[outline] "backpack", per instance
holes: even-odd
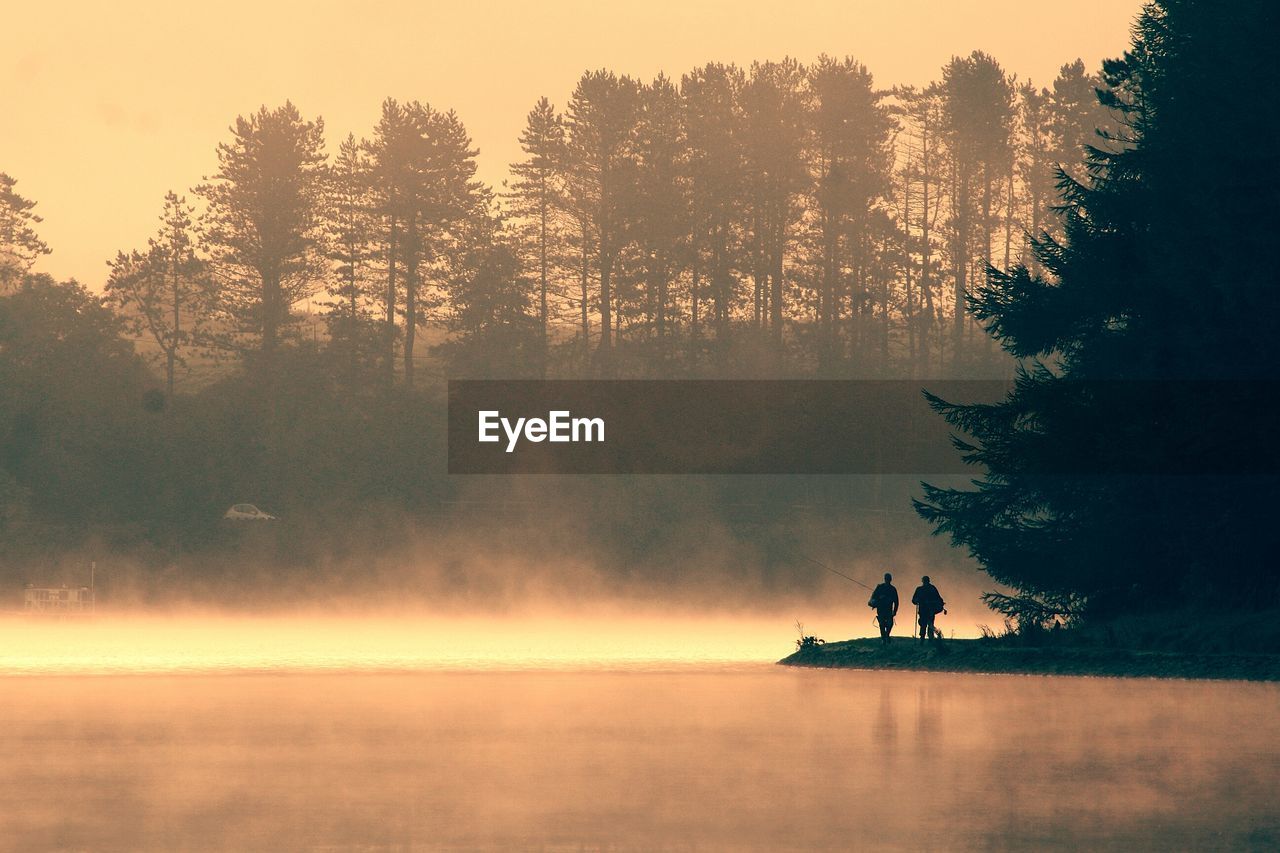
[[[930,585],[919,588],[915,597],[921,614],[928,615],[935,615],[944,609],[944,602],[936,587]]]

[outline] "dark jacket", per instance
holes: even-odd
[[[899,607],[899,597],[896,589],[890,582],[882,582],[874,590],[868,604],[879,612],[891,613],[896,614]]]
[[[911,600],[912,604],[917,605],[922,615],[935,615],[944,609],[945,603],[936,587],[931,584],[923,584],[916,589]]]

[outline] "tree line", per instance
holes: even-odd
[[[351,383],[415,384],[420,364],[441,364],[451,376],[929,376],[1007,373],[1009,367],[965,311],[965,294],[993,264],[1038,263],[1025,238],[1063,233],[1054,186],[1066,177],[1081,177],[1087,146],[1104,144],[1114,118],[1094,94],[1105,82],[1078,62],[1066,64],[1048,89],[1019,81],[988,54],[954,57],[929,87],[877,88],[868,68],[849,58],[702,66],[674,81],[662,75],[648,83],[603,70],[584,73],[561,112],[544,96],[530,110],[508,182],[496,189],[476,180],[476,151],[459,116],[420,102],[384,101],[379,122],[364,139],[349,135],[327,156],[322,119],[306,119],[292,103],[238,117],[217,150],[218,170],[186,195],[166,195],[157,232],[144,247],[120,252],[110,262],[106,300],[159,363],[171,394],[179,368],[194,354],[233,354],[268,376],[284,343],[299,336],[298,308],[306,302],[322,317],[334,370]],[[1,236],[7,285],[46,248],[32,230],[38,219],[6,175]]]

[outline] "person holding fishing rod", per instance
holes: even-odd
[[[890,641],[890,635],[899,607],[899,598],[897,590],[891,583],[892,577],[891,573],[885,573],[883,582],[876,586],[867,605],[876,610],[876,620],[880,629],[880,633],[883,644],[888,645]]]
[[[885,573],[883,582],[873,589],[860,581],[804,554],[793,552],[800,558],[829,572],[872,592],[871,600],[867,603],[877,611],[876,619],[879,626],[883,643],[888,645],[891,631],[899,608],[898,590],[890,584],[893,576],[889,573]]]

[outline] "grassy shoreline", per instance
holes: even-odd
[[[949,640],[921,645],[916,639],[897,637],[886,648],[877,637],[828,643],[798,651],[777,662],[782,665],[818,668],[886,669],[984,673],[1268,681],[1280,681],[1280,655],[1231,653],[1223,654],[1057,645],[1037,647],[991,640]]]

